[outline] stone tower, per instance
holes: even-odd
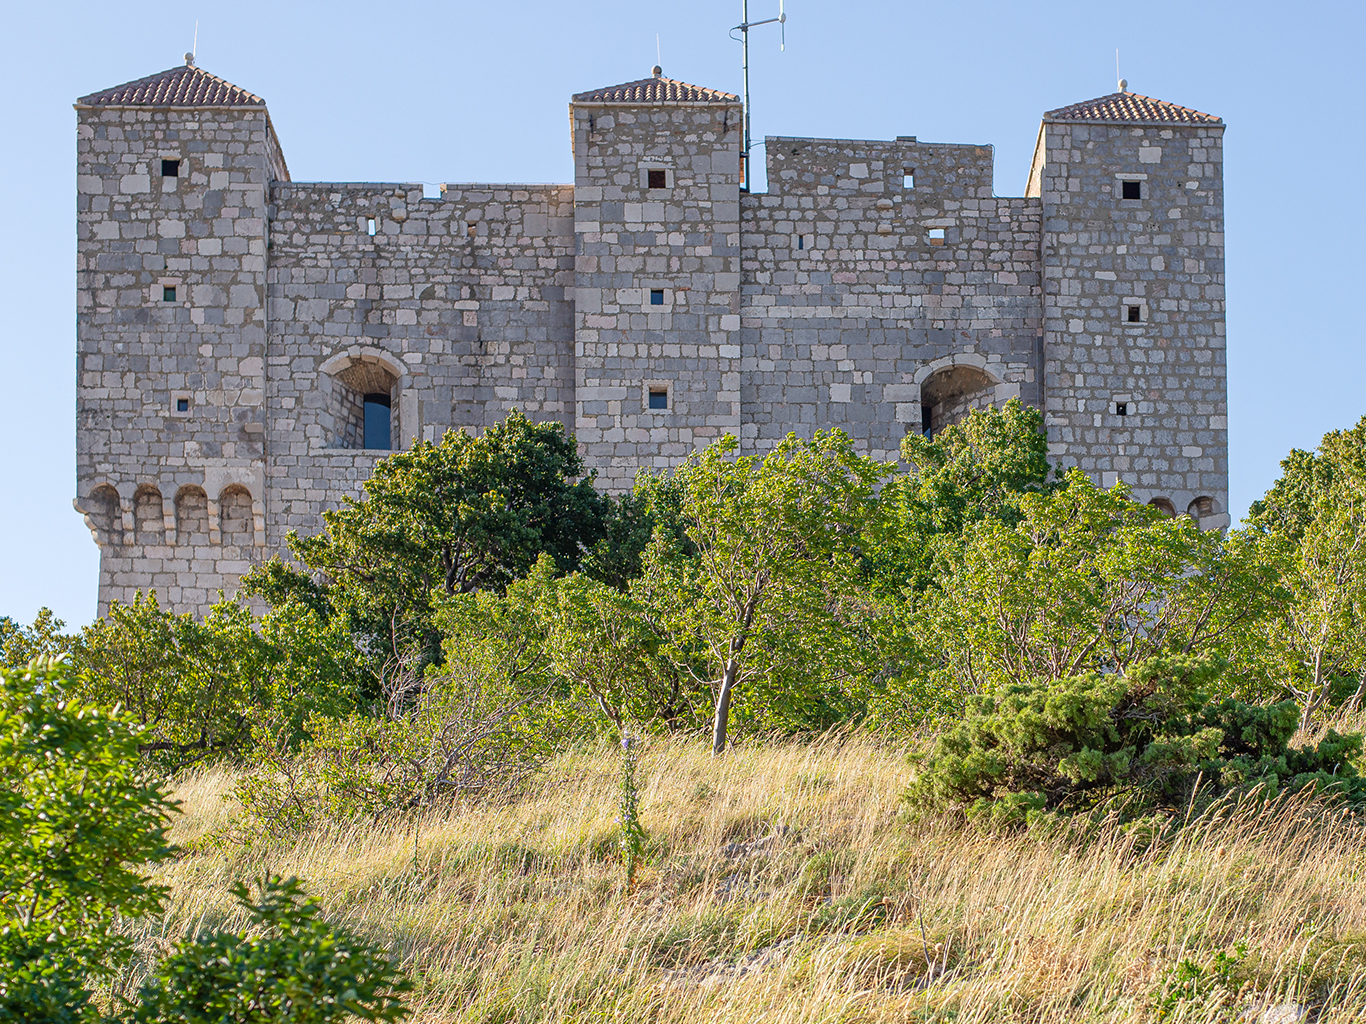
[[[1135,499],[1196,516],[1205,527],[1228,526],[1222,120],[1207,114],[1129,92],[1124,82],[1117,93],[1048,112],[1043,118],[1026,194],[1043,200],[1042,264],[1045,341],[1044,406],[1053,454],[1063,465],[1078,465],[1105,487],[1120,479],[1132,487]]]
[[[657,66],[648,79],[574,95],[571,106],[574,151],[576,434],[607,487],[627,487],[640,466],[665,469],[725,433],[740,434],[740,174],[741,107],[737,96],[664,78]]]
[[[78,102],[78,290],[77,503],[102,550],[99,609],[102,615],[111,600],[129,600],[136,590],[154,589],[174,607],[205,607],[220,587],[233,582],[265,542],[263,452],[266,339],[267,191],[272,181],[288,181],[288,172],[262,99],[196,68],[188,57],[186,66],[81,98]]]

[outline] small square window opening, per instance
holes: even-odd
[[[1115,405],[1115,414],[1118,416],[1128,416],[1128,403],[1124,402],[1117,402]]]
[[[474,239],[477,235],[477,224],[472,222],[467,224],[466,232],[468,237]]]
[[[1131,323],[1142,323],[1141,312],[1142,314],[1141,306],[1135,305],[1128,305],[1126,308],[1126,322]]]
[[[945,244],[945,228],[930,228],[928,234],[929,244],[933,246],[941,246]]]
[[[1135,180],[1124,180],[1121,184],[1122,191],[1121,198],[1127,200],[1138,200],[1142,198],[1142,182]]]
[[[647,169],[647,187],[650,189],[664,189],[668,187],[667,182],[667,172],[665,169],[653,168]]]
[[[649,300],[651,306],[664,306],[664,289],[651,289]]]
[[[914,188],[914,170],[907,170],[903,172],[902,183],[903,189],[909,190]]]
[[[189,398],[178,398],[176,401],[176,412],[189,412]]]
[[[175,178],[179,176],[179,172],[181,161],[178,159],[161,159],[161,176]]]
[[[376,220],[373,218],[367,218],[367,231],[369,236],[375,236],[377,232]]]
[[[650,388],[648,395],[648,408],[652,410],[667,410],[669,405],[668,400],[668,393],[667,389],[662,389]]]
[[[162,291],[162,298],[163,302],[172,303],[176,301],[177,297],[177,290],[176,286],[163,286]]]

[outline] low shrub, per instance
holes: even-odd
[[[1196,793],[1210,797],[1234,790],[1257,790],[1268,797],[1313,786],[1320,792],[1356,805],[1366,801],[1366,783],[1351,762],[1362,750],[1362,737],[1329,732],[1315,747],[1289,748],[1301,715],[1294,701],[1262,706],[1229,699],[1211,702],[1206,695],[1224,666],[1216,658],[1175,656],[1145,660],[1126,674],[1087,674],[1056,681],[1018,685],[971,699],[964,720],[939,737],[928,760],[906,796],[921,807],[962,809],[968,816],[1002,825],[1025,825],[1051,815],[1114,810],[1127,820],[1165,809],[1188,807]]]

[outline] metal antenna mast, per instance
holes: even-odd
[[[733,33],[738,30],[743,34],[738,39],[742,44],[742,73],[743,77],[742,140],[741,165],[743,187],[748,191],[752,182],[750,164],[751,137],[750,132],[749,61],[748,31],[752,28],[773,23],[779,24],[781,29],[780,42],[780,50],[785,50],[785,24],[786,18],[783,7],[784,0],[779,0],[780,13],[778,17],[751,23],[748,18],[748,0],[742,0],[742,23],[731,30],[731,37],[736,38]]]

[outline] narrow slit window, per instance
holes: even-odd
[[[161,176],[166,177],[175,178],[179,177],[179,172],[181,161],[178,159],[161,159]]]
[[[945,244],[945,228],[930,228],[928,234],[929,244],[933,246],[941,246]]]
[[[1140,305],[1128,305],[1126,308],[1126,321],[1129,323],[1142,323],[1142,310]]]
[[[1115,414],[1118,416],[1128,416],[1128,403],[1124,402],[1117,402],[1115,405]]]
[[[369,236],[375,236],[377,232],[377,227],[375,218],[367,218],[367,231]]]
[[[667,389],[663,388],[650,388],[648,395],[648,408],[651,410],[667,410],[669,406],[669,398]]]
[[[649,299],[650,305],[655,306],[664,306],[664,289],[651,289]]]
[[[806,247],[806,239],[804,235],[798,235],[796,240],[797,244],[796,248],[803,251]]]
[[[174,303],[177,299],[177,287],[168,285],[162,287],[162,301],[168,303]]]
[[[650,189],[664,189],[668,187],[666,169],[651,168],[647,170],[647,187]]]
[[[1137,180],[1125,180],[1121,182],[1122,192],[1121,197],[1126,200],[1138,200],[1142,198],[1142,182]]]
[[[915,186],[914,179],[915,173],[913,169],[908,169],[903,172],[902,181],[902,187],[906,190],[912,190]]]
[[[383,393],[366,393],[363,398],[363,448],[368,449],[391,450],[391,404],[390,395]]]

